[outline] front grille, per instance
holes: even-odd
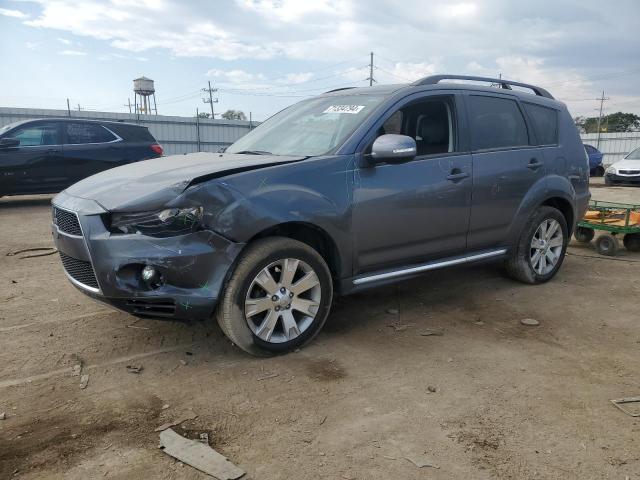
[[[174,301],[170,299],[165,299],[159,298],[157,299],[130,299],[126,301],[126,306],[130,308],[134,314],[145,316],[145,315],[159,317],[174,317],[176,310],[176,306]]]
[[[640,175],[640,170],[619,170],[620,175],[621,174],[630,175]]]
[[[94,271],[90,262],[79,260],[71,257],[61,252],[59,252],[65,270],[69,276],[81,284],[93,288],[97,289],[99,288]]]
[[[54,222],[60,231],[68,234],[78,236],[82,236],[82,232],[80,226],[77,215],[74,213],[54,207],[53,206]]]

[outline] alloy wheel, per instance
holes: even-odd
[[[244,308],[245,319],[253,333],[263,341],[271,343],[281,343],[293,340],[306,331],[311,325],[316,317],[320,304],[322,292],[321,286],[318,276],[311,266],[301,260],[293,258],[285,258],[273,262],[259,271],[251,283],[247,292]]]
[[[530,263],[535,272],[540,275],[546,275],[554,269],[560,259],[564,242],[563,232],[558,220],[549,218],[542,221],[533,236],[530,246]]]

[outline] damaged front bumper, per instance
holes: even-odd
[[[134,234],[113,234],[106,229],[103,220],[106,210],[95,202],[70,195],[63,192],[54,199],[52,233],[67,276],[72,283],[84,293],[95,299],[135,315],[159,318],[190,319],[205,319],[212,315],[227,274],[244,244],[233,242],[211,231],[205,230],[169,238],[158,238]],[[142,271],[145,266],[154,267],[160,276],[160,281],[150,285],[142,279]]]

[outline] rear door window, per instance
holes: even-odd
[[[112,133],[100,125],[99,124],[85,123],[65,123],[66,135],[66,144],[84,144],[105,143],[113,141],[117,139]]]
[[[473,151],[521,147],[530,145],[525,119],[516,101],[510,99],[491,96],[469,95],[469,112],[471,132],[471,142]]]
[[[529,103],[523,103],[524,108],[533,123],[536,134],[538,145],[558,145],[558,112],[554,109]]]
[[[20,140],[20,146],[40,146],[55,145],[59,144],[58,131],[57,125],[54,123],[43,124],[31,125],[20,128],[9,135],[13,138],[16,138]]]

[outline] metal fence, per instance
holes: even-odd
[[[581,134],[583,143],[589,144],[599,149],[604,154],[603,161],[603,165],[608,166],[620,160],[629,153],[640,146],[640,131],[633,132],[609,133],[601,133],[598,141],[598,133]]]
[[[0,127],[13,122],[31,119],[69,117],[85,119],[132,122],[147,126],[153,135],[164,148],[166,154],[181,154],[199,151],[207,151],[216,152],[232,143],[256,126],[255,122],[251,123],[247,121],[234,121],[189,117],[150,115],[85,111],[75,111],[44,109],[10,108],[0,106]]]

